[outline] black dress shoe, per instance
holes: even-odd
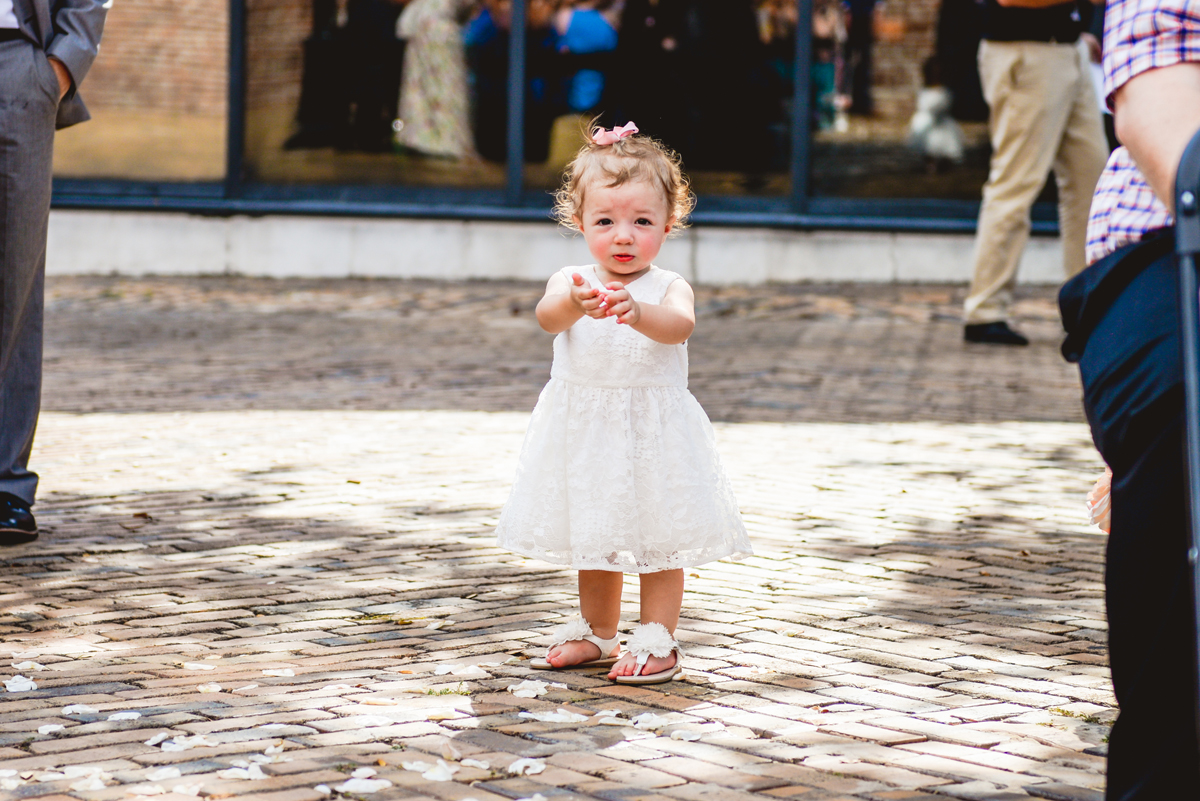
[[[995,344],[1025,346],[1030,343],[1026,337],[1010,328],[1006,322],[1000,321],[998,322],[966,325],[964,331],[964,339],[968,342]]]
[[[0,546],[7,546],[23,544],[36,540],[38,536],[38,528],[34,517],[30,510],[30,505],[18,497],[9,493],[0,492]]]

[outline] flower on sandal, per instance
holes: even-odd
[[[679,651],[680,647],[663,624],[655,622],[651,622],[636,626],[626,644],[627,650],[637,656],[646,655],[664,659],[674,651]]]
[[[593,631],[589,623],[579,615],[554,628],[552,635],[553,641],[550,647],[561,645],[569,642],[582,640],[588,636],[593,635]]]

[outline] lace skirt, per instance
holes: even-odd
[[[730,556],[741,558],[753,552],[730,485],[719,460],[711,425],[701,406],[685,387],[596,388],[551,378],[534,409],[519,460],[514,486],[496,529],[500,546],[534,558],[579,569],[645,573],[688,567]]]

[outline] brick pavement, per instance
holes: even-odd
[[[1073,374],[1055,355],[1057,336],[1049,292],[1025,294],[1020,321],[1036,340],[1029,350],[1002,351],[963,345],[953,311],[961,290],[943,287],[791,287],[700,292],[701,327],[693,345],[693,389],[712,415],[757,555],[691,569],[680,635],[688,649],[685,679],[655,688],[615,687],[591,672],[531,672],[522,663],[542,651],[548,629],[574,609],[573,574],[496,549],[490,534],[509,484],[528,409],[547,372],[548,341],[528,321],[536,286],[363,281],[274,283],[236,279],[58,279],[50,283],[47,401],[35,460],[44,477],[40,543],[4,551],[0,574],[0,678],[30,677],[38,688],[0,693],[0,794],[104,801],[145,795],[307,801],[337,794],[364,799],[605,799],[609,801],[1101,798],[1104,745],[1114,706],[1107,674],[1101,579],[1104,540],[1085,525],[1081,501],[1099,466],[1080,420]],[[542,695],[520,698],[507,689],[527,679],[549,681]]]

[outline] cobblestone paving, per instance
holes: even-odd
[[[594,672],[532,672],[524,661],[542,653],[549,628],[574,611],[573,574],[496,549],[491,531],[508,489],[528,410],[547,373],[548,340],[529,324],[533,285],[59,278],[50,284],[47,402],[35,460],[45,479],[38,511],[46,535],[0,557],[0,794],[95,801],[143,796],[314,801],[329,794],[361,799],[677,801],[1019,799],[1100,799],[1112,695],[1107,673],[1102,594],[1103,538],[1085,526],[1081,499],[1100,468],[1079,415],[1074,373],[1060,362],[1050,292],[1024,296],[1019,321],[1036,341],[1025,351],[962,345],[955,288],[798,286],[700,292],[701,326],[692,346],[694,391],[712,414],[757,555],[691,569],[680,632],[686,648],[684,679],[651,689],[613,686]],[[527,679],[548,682],[531,698],[509,691]],[[627,587],[626,629],[636,615],[636,582]]]

